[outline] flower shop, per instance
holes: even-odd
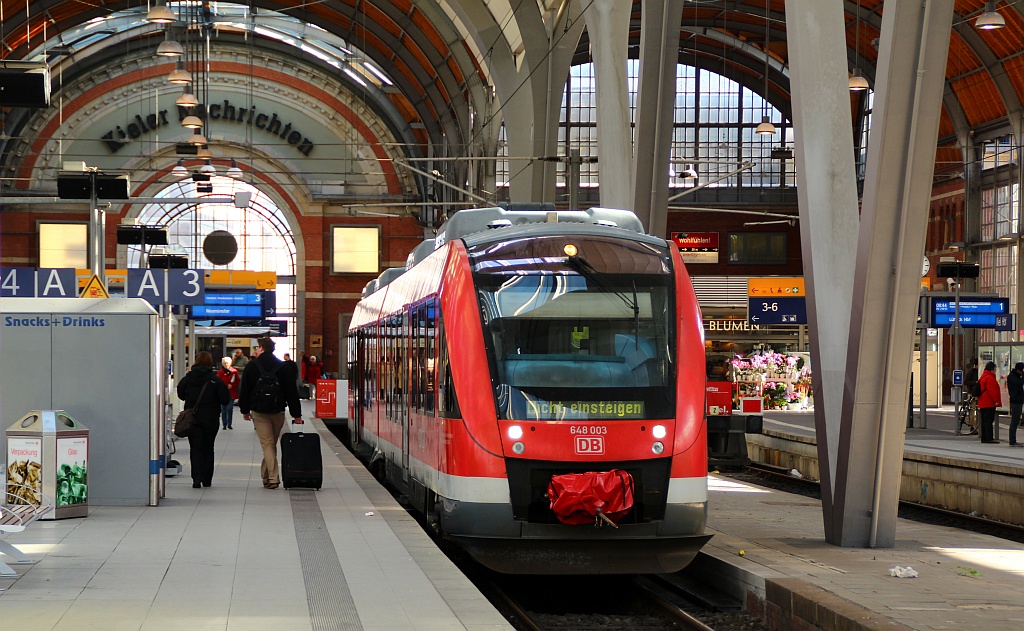
[[[737,404],[740,397],[762,397],[764,401],[764,409],[782,410],[780,409],[798,410],[811,409],[813,405],[812,399],[810,358],[808,353],[777,353],[768,348],[745,356],[736,354],[731,361],[734,393]]]

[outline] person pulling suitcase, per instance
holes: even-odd
[[[275,342],[270,338],[260,338],[252,358],[243,370],[239,396],[239,407],[244,419],[252,421],[263,451],[263,459],[261,463],[261,476],[265,489],[276,489],[280,484],[280,475],[277,454],[277,447],[284,424],[284,414],[286,407],[295,424],[303,424],[301,406],[296,385],[298,374],[293,362],[286,363],[274,356]]]

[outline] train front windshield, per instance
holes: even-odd
[[[672,417],[675,412],[675,311],[671,260],[667,250],[647,243],[595,237],[545,237],[504,242],[470,250],[499,418],[523,420],[619,420]]]

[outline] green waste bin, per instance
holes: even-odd
[[[6,432],[7,448],[7,483],[27,486],[41,492],[53,500],[56,508],[41,519],[56,519],[88,516],[88,477],[89,430],[62,410],[33,410],[9,427]]]

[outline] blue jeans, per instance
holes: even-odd
[[[1011,403],[1009,405],[1011,419],[1009,439],[1010,444],[1017,444],[1017,429],[1020,424],[1022,415],[1022,411],[1024,411],[1024,403]]]
[[[234,402],[230,401],[229,403],[221,406],[221,417],[222,427],[227,428],[232,427],[232,423],[233,409]]]

